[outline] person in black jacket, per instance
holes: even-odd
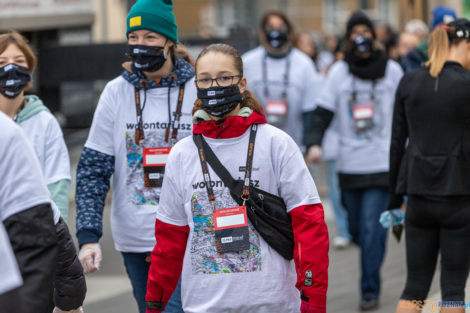
[[[427,66],[406,74],[397,89],[393,120],[390,154],[390,177],[391,195],[389,209],[399,208],[403,202],[403,195],[409,195],[405,219],[407,263],[407,282],[399,303],[396,312],[418,312],[426,299],[436,265],[439,252],[441,252],[441,285],[443,301],[460,301],[462,305],[457,309],[454,302],[451,308],[442,308],[442,312],[464,312],[464,292],[470,264],[470,117],[470,72],[465,68],[470,68],[470,20],[458,19],[446,25],[438,26],[431,34],[429,50],[430,59]]]
[[[346,49],[344,61],[337,61],[330,70],[320,96],[317,100],[318,105],[312,116],[311,132],[306,141],[309,147],[307,157],[307,162],[318,161],[321,157],[321,146],[323,135],[335,114],[338,122],[339,149],[337,163],[337,168],[343,205],[348,213],[349,228],[353,242],[361,247],[361,299],[360,309],[371,310],[377,307],[381,287],[380,270],[385,254],[387,233],[379,222],[379,215],[387,209],[389,199],[388,182],[390,134],[395,92],[403,73],[398,63],[389,59],[385,53],[374,45],[375,34],[371,20],[362,12],[355,12],[347,23],[345,42]]]

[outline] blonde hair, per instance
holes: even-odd
[[[429,60],[424,64],[430,67],[430,75],[433,77],[437,77],[442,70],[443,67],[449,56],[450,48],[451,46],[456,45],[463,41],[468,39],[463,38],[459,38],[449,39],[449,35],[454,35],[458,29],[452,26],[443,25],[435,28],[432,32],[430,36],[428,52],[429,56]]]

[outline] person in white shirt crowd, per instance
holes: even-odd
[[[165,0],[139,0],[131,9],[127,17],[128,54],[131,60],[123,64],[123,73],[108,83],[102,93],[95,112],[90,132],[78,164],[76,197],[77,213],[77,236],[80,247],[79,257],[87,274],[99,269],[102,257],[99,240],[102,235],[102,215],[111,177],[114,173],[111,210],[111,228],[116,250],[121,252],[140,313],[145,313],[145,296],[151,251],[155,245],[154,227],[157,208],[161,194],[161,187],[165,171],[166,158],[174,143],[192,133],[191,111],[196,94],[194,82],[194,71],[185,50],[179,45],[172,1]],[[170,313],[182,313],[179,286],[165,312]]]
[[[336,170],[336,162],[339,143],[337,129],[338,128],[336,119],[334,119],[327,131],[322,145],[323,151],[323,160],[326,161],[327,167],[327,173],[328,195],[335,217],[335,222],[337,230],[337,234],[333,241],[333,247],[340,249],[346,248],[350,244],[351,236],[348,229],[347,213],[341,203],[338,176]],[[313,62],[316,63],[317,55],[317,47],[311,35],[307,32],[297,33],[295,46],[301,51],[310,56]],[[308,133],[310,130],[310,124],[308,119],[304,126],[304,133]],[[325,74],[321,72],[322,84],[323,84]]]
[[[223,312],[268,313],[292,313],[296,312],[309,313],[325,313],[328,281],[328,232],[324,219],[323,208],[314,183],[299,148],[290,136],[281,130],[267,124],[260,105],[248,90],[241,57],[233,47],[223,44],[213,44],[203,50],[196,61],[196,82],[198,95],[193,112],[193,138],[185,138],[174,147],[169,156],[155,227],[157,243],[153,251],[147,291],[147,313],[162,312],[181,274],[183,308],[186,313]],[[286,245],[276,245],[284,238],[271,227],[268,232],[258,227],[274,216],[276,211],[276,226],[285,225],[293,235]],[[266,200],[274,197],[284,201],[284,206],[279,212]],[[243,196],[230,182],[238,179],[237,187],[243,185]],[[264,216],[260,215],[262,208],[271,210]],[[212,163],[214,158],[219,160],[219,166]]]
[[[52,199],[59,209],[63,220],[67,221],[68,213],[70,184],[71,180],[70,173],[70,160],[61,129],[58,122],[39,98],[34,95],[24,95],[24,91],[32,87],[31,76],[35,69],[37,60],[26,39],[17,32],[13,31],[0,35],[0,79],[6,86],[0,94],[0,110],[15,120],[18,125],[24,129],[34,148],[46,180],[48,189],[52,195]],[[15,80],[15,85],[8,85],[11,80]]]
[[[313,36],[308,32],[304,31],[300,32],[298,32],[295,36],[295,38],[294,47],[305,53],[306,55],[310,57],[314,64],[316,70],[318,71],[317,63],[318,55],[318,47],[314,40]]]
[[[339,43],[339,38],[333,35],[327,35],[324,40],[325,44],[324,45],[324,49],[319,52],[317,60],[317,65],[318,71],[322,73],[326,73],[330,67],[336,60],[335,53],[336,53],[336,49]]]
[[[59,313],[67,311],[73,313],[81,312],[81,306],[85,297],[86,287],[81,265],[78,261],[74,246],[66,225],[60,216],[58,208],[52,201],[38,160],[31,144],[22,129],[17,125],[5,113],[0,112],[0,147],[5,147],[0,150],[0,175],[2,179],[0,183],[0,220],[5,227],[22,276],[23,284],[17,291],[13,290],[11,296],[18,296],[20,301],[12,303],[15,298],[5,297],[0,297],[0,308],[12,308],[12,312],[18,313],[49,312]],[[10,280],[15,272],[10,272],[0,280],[0,285]],[[5,92],[3,83],[0,91]],[[1,262],[7,261],[2,258]]]
[[[379,222],[380,214],[387,209],[389,198],[389,166],[388,162],[395,91],[403,74],[401,67],[394,61],[388,59],[385,53],[374,45],[375,35],[372,21],[363,13],[359,11],[353,13],[347,24],[345,40],[345,60],[336,62],[329,71],[324,88],[312,117],[312,131],[307,141],[308,148],[307,161],[320,161],[322,154],[321,146],[323,135],[335,115],[338,119],[339,147],[337,165],[342,201],[348,213],[349,229],[353,240],[361,249],[361,310],[377,309],[381,286],[380,269],[384,259],[387,233]]]
[[[48,299],[52,310],[54,302],[56,307],[55,312],[60,312],[78,309],[83,303],[86,292],[86,286],[82,268],[79,262],[73,242],[64,219],[61,214],[67,214],[68,208],[70,176],[70,167],[67,150],[60,127],[49,111],[36,96],[24,96],[24,90],[31,86],[31,76],[36,64],[36,58],[28,44],[26,39],[15,31],[0,35],[0,111],[4,112],[18,124],[25,132],[30,144],[34,146],[34,158],[38,157],[41,173],[46,180],[47,192],[51,194],[52,206],[62,208],[62,212],[57,214],[55,221],[55,235],[58,246],[58,254],[55,260],[57,272],[53,280],[55,291],[54,296]],[[24,232],[25,225],[16,224],[31,212],[26,211],[10,217],[8,222],[4,221],[11,240],[15,240],[12,247],[16,253],[22,250],[24,245],[24,241],[34,240],[26,236],[27,232],[18,237],[13,232]],[[23,277],[29,275],[30,255],[17,255]],[[13,182],[4,177],[6,183],[14,185]],[[50,266],[44,258],[42,266]],[[10,166],[8,162],[2,160],[5,166]],[[23,195],[31,196],[26,191]],[[25,281],[25,289],[29,287]],[[26,210],[27,207],[18,207]]]
[[[262,18],[260,26],[260,40],[262,45],[245,53],[242,57],[244,65],[244,72],[248,82],[248,89],[254,92],[259,102],[261,103],[268,122],[289,134],[299,146],[303,145],[304,120],[310,120],[310,114],[315,107],[315,100],[319,92],[320,78],[310,58],[291,45],[294,38],[294,29],[292,24],[284,13],[277,11],[267,11]]]

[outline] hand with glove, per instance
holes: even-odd
[[[77,309],[72,310],[68,311],[64,311],[60,309],[57,307],[55,307],[52,313],[82,313],[84,312],[82,307],[80,307]]]
[[[302,313],[326,313],[326,308],[324,307],[318,307],[310,304],[304,301],[302,301],[300,310],[301,312]]]
[[[82,246],[79,252],[79,260],[82,265],[84,274],[88,274],[93,272],[99,270],[100,264],[102,260],[102,254],[101,249],[99,243],[87,243]]]

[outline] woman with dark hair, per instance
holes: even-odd
[[[389,205],[389,210],[401,207],[404,195],[408,195],[405,223],[406,233],[407,281],[396,311],[397,313],[412,312],[421,312],[428,294],[439,255],[441,256],[441,274],[442,312],[465,312],[465,288],[469,271],[470,255],[470,107],[468,103],[470,95],[470,23],[467,19],[458,19],[446,25],[437,26],[430,36],[429,51],[429,60],[424,67],[406,74],[401,81],[397,91],[392,128],[392,139],[390,149],[390,184],[392,194]]]
[[[259,36],[262,45],[243,54],[244,71],[248,82],[248,89],[252,90],[263,107],[268,123],[280,128],[289,134],[300,147],[304,144],[303,132],[305,127],[304,122],[305,117],[315,109],[315,100],[320,89],[320,77],[316,70],[313,62],[309,57],[293,46],[295,35],[293,26],[285,14],[276,10],[265,12],[261,20]]]
[[[323,208],[314,183],[297,145],[286,133],[266,123],[261,107],[246,88],[242,60],[235,49],[225,44],[214,44],[203,50],[196,61],[196,84],[198,91],[198,99],[193,110],[193,138],[185,138],[174,147],[169,157],[157,217],[155,232],[157,243],[153,251],[147,293],[147,312],[159,312],[163,310],[181,275],[183,308],[186,313],[225,313],[229,312],[260,313],[298,313],[300,305],[302,313],[326,313],[328,254],[328,233],[324,219]],[[265,200],[272,197],[283,200],[284,208],[278,215],[286,217],[280,221],[294,233],[291,249],[276,246],[278,236],[270,237],[257,228],[264,223],[267,217],[253,217],[249,211],[256,208],[251,204],[258,199],[261,203],[256,210],[266,210],[273,207]],[[243,180],[243,195],[229,182],[235,179]],[[265,195],[255,196],[257,189]]]
[[[344,45],[345,49],[345,61],[338,61],[330,69],[321,95],[317,101],[318,105],[313,114],[311,135],[308,141],[309,147],[307,161],[319,161],[322,156],[321,144],[325,132],[335,115],[338,120],[339,148],[337,162],[342,202],[348,214],[349,228],[352,239],[361,249],[361,310],[375,309],[378,305],[381,284],[380,271],[385,253],[387,232],[379,223],[380,214],[387,209],[389,198],[388,185],[388,158],[394,95],[403,73],[399,65],[395,62],[388,59],[386,53],[374,46],[375,35],[372,21],[363,12],[355,12],[348,21]]]
[[[140,312],[145,313],[145,296],[151,251],[155,244],[154,227],[157,208],[159,202],[167,157],[173,145],[182,138],[191,134],[191,111],[196,94],[194,83],[194,71],[178,41],[177,27],[171,0],[138,0],[127,16],[128,53],[130,61],[123,64],[123,73],[107,84],[102,93],[95,112],[91,129],[77,168],[77,236],[80,247],[80,258],[86,274],[98,270],[102,257],[99,240],[102,235],[102,215],[111,177],[114,173],[111,210],[111,227],[116,249],[121,252]],[[182,313],[179,287],[167,308],[166,313]]]

